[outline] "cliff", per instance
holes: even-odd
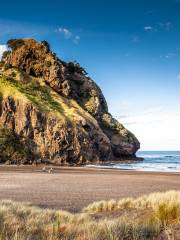
[[[0,162],[4,162],[8,160],[11,163],[25,163],[37,161],[49,162],[59,164],[81,164],[89,162],[93,162],[113,160],[127,158],[133,158],[140,145],[135,136],[130,132],[120,123],[112,117],[108,110],[106,101],[100,89],[94,81],[88,77],[85,70],[77,63],[72,62],[67,63],[57,58],[55,54],[51,52],[47,42],[38,42],[32,39],[14,39],[7,42],[10,51],[4,53],[0,67]]]

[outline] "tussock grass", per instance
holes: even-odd
[[[35,207],[30,206],[26,204],[21,204],[9,201],[0,201],[0,239],[3,240],[9,239],[14,240],[42,240],[46,239],[49,240],[51,239],[56,240],[98,240],[112,240],[116,240],[125,239],[134,240],[153,239],[153,237],[158,235],[161,229],[161,225],[155,224],[150,226],[146,223],[141,225],[139,224],[118,219],[112,220],[104,219],[100,221],[96,221],[92,219],[90,215],[84,213],[74,215],[67,212],[61,211],[45,210]]]
[[[170,191],[165,193],[155,193],[138,198],[123,199],[118,201],[113,200],[109,201],[103,201],[89,205],[82,213],[74,214],[64,211],[59,211],[39,208],[23,203],[18,203],[10,201],[0,201],[0,240],[80,240],[132,240],[157,239],[160,233],[167,237],[172,234],[173,229],[170,223],[180,216],[180,192]],[[95,217],[96,212],[113,212],[121,208],[127,211],[133,208],[135,208],[142,211],[150,207],[151,214],[143,219],[139,217],[139,218],[130,217],[125,215],[119,215],[119,217],[109,218],[105,215],[99,219]]]
[[[137,198],[126,198],[119,200],[114,201],[116,200],[105,201],[95,202],[83,209],[84,212],[93,213],[100,212],[104,212],[121,209],[126,209],[130,208],[141,209],[150,208],[156,213],[157,217],[163,221],[167,222],[167,220],[165,219],[175,218],[180,216],[180,191],[167,191],[169,192],[161,193],[154,193]]]

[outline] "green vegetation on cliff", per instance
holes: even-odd
[[[26,149],[25,144],[22,143],[20,138],[14,133],[12,131],[1,126],[0,127],[0,156],[1,162],[11,163],[15,163],[16,164],[19,162],[25,162],[29,153],[27,147]]]
[[[8,72],[4,75],[5,74],[0,74],[0,94],[3,96],[11,96],[26,100],[27,100],[34,105],[41,111],[45,113],[56,114],[62,121],[67,122],[72,124],[76,117],[76,115],[81,115],[88,118],[92,119],[88,113],[86,114],[76,102],[72,100],[59,95],[48,86],[44,82],[42,79],[38,79],[30,77],[25,73],[16,69],[12,70],[13,71]]]
[[[9,96],[7,95],[12,96],[23,97],[39,108],[42,112],[46,112],[57,113],[61,115],[67,110],[64,108],[70,108],[70,102],[69,104],[67,100],[65,101],[62,96],[61,98],[60,96],[58,100],[56,100],[54,95],[54,98],[52,92],[48,87],[49,86],[42,85],[36,80],[32,79],[28,82],[24,82],[18,81],[11,77],[1,76],[0,79],[0,91],[2,95]]]

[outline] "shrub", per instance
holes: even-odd
[[[16,73],[14,72],[13,71],[10,75],[10,77],[16,78],[14,77],[16,77]]]
[[[19,137],[12,131],[6,128],[1,126],[0,129],[0,162],[4,162],[8,160],[12,163],[16,163],[17,161],[21,161],[25,159],[27,157],[28,153],[28,151],[22,142],[21,142]]]
[[[51,66],[51,62],[50,61],[46,61],[45,63],[47,67],[50,67]]]
[[[5,51],[4,53],[3,51],[2,60],[3,60],[12,52],[10,51]]]
[[[48,42],[44,40],[45,41],[40,42],[47,48],[47,51],[50,51],[50,46]]]
[[[67,67],[69,72],[72,74],[76,72],[77,73],[78,73],[82,74],[87,75],[87,73],[85,69],[80,66],[80,64],[74,61],[75,62],[71,62],[67,63]]]
[[[23,39],[11,39],[9,40],[8,40],[7,44],[8,48],[10,48],[14,51],[15,50],[19,47],[21,47],[24,43]]]
[[[5,71],[13,67],[12,66],[11,64],[10,64],[4,64],[4,69]]]

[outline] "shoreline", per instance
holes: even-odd
[[[180,171],[169,171],[163,170],[165,171],[156,170],[152,171],[154,170],[145,170],[141,169],[143,170],[137,169],[130,169],[110,167],[106,167],[100,166],[101,167],[96,166],[98,167],[94,166],[95,167],[91,166],[89,167],[87,166],[86,165],[87,168],[92,169],[100,169],[115,170],[128,172],[128,171],[132,172],[136,172],[141,173],[141,172],[146,173],[160,173],[164,174],[162,173],[175,174],[180,174]]]
[[[178,173],[152,172],[134,171],[114,169],[103,169],[80,167],[53,167],[53,172],[51,173],[41,171],[43,166],[10,166],[0,165],[0,200],[4,199],[8,199],[19,202],[28,202],[32,204],[43,208],[58,209],[66,210],[72,212],[80,212],[82,208],[95,201],[126,198],[129,197],[137,197],[154,192],[163,192],[171,190],[176,190],[180,191],[180,174]],[[47,170],[52,166],[46,166]]]
[[[106,167],[102,165],[102,166],[99,167],[99,165],[93,165],[91,164],[90,166],[86,165],[78,166],[63,166],[39,164],[34,166],[32,165],[10,165],[0,164],[0,172],[4,170],[7,171],[17,171],[23,173],[32,172],[33,169],[35,173],[36,172],[39,173],[43,172],[42,169],[44,167],[48,169],[53,168],[53,173],[57,173],[60,171],[74,171],[78,170],[79,171],[86,172],[86,170],[94,172],[95,171],[104,171],[107,173],[112,173],[117,171],[120,173],[126,173],[149,174],[153,175],[154,174],[160,174],[164,175],[175,174],[180,175],[180,171],[162,171],[156,170],[158,171],[148,170],[129,169],[125,169],[110,167],[111,166]]]

